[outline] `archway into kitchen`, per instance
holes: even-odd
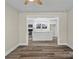
[[[59,18],[57,17],[44,17],[32,16],[28,16],[27,19],[27,25],[28,39],[28,45],[39,46],[50,46],[57,45],[59,40]]]

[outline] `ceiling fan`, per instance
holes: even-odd
[[[31,2],[34,3],[38,3],[36,4],[42,5],[42,1],[40,0],[25,0],[24,3],[26,5]]]

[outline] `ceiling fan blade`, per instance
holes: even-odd
[[[24,0],[24,4],[27,5],[29,1],[28,0]]]
[[[36,4],[42,5],[42,1],[40,0],[35,0],[32,2],[38,3]],[[24,4],[27,5],[29,2],[29,0],[24,0]]]
[[[37,3],[41,5],[42,5],[42,1],[40,0],[35,0],[36,2]]]

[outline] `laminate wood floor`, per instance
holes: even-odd
[[[59,45],[61,46],[57,45],[54,45],[56,46],[20,46],[13,51],[8,55],[4,58],[7,59],[73,59],[73,53],[72,49],[71,49],[68,47],[64,45]]]
[[[50,41],[35,41],[29,40],[29,46],[56,46],[57,44],[57,39],[54,39]]]

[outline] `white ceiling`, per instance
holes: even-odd
[[[7,3],[15,8],[21,12],[27,12],[25,11],[32,12],[34,11],[35,13],[36,11],[41,12],[39,11],[43,12],[42,11],[46,12],[44,11],[48,12],[53,11],[57,12],[62,11],[67,11],[71,9],[72,7],[73,9],[73,0],[41,0],[43,1],[43,5],[39,5],[35,3],[29,3],[29,4],[25,6],[24,4],[24,0],[5,0],[6,2]]]

